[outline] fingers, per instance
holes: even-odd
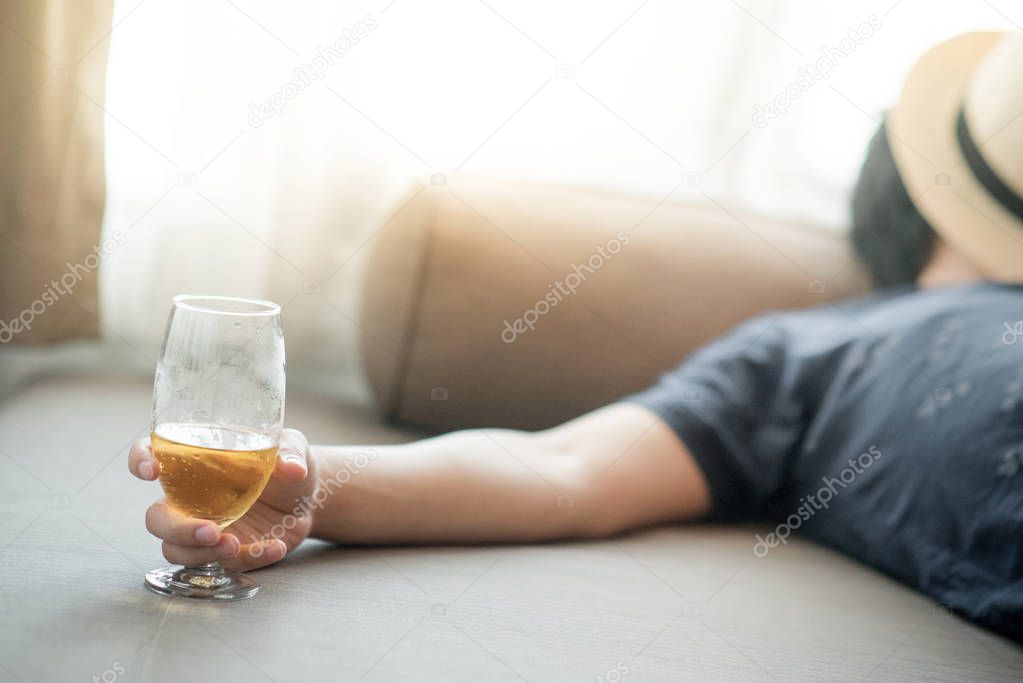
[[[222,565],[226,568],[235,571],[249,571],[273,564],[283,559],[287,553],[287,546],[283,540],[277,539],[269,539],[250,544],[243,545],[236,556],[226,561],[222,561]]]
[[[189,566],[230,559],[239,553],[240,543],[236,537],[230,534],[224,534],[215,546],[205,546],[183,545],[164,541],[162,548],[164,557],[172,563]]]
[[[237,538],[230,534],[224,534],[221,543],[214,547],[197,547],[164,542],[162,549],[164,557],[171,563],[190,566],[213,562],[218,562],[226,569],[234,571],[249,571],[273,564],[283,559],[287,551],[285,543],[278,538],[245,545],[241,545]]]
[[[204,546],[209,547],[216,546],[221,540],[222,535],[218,526],[210,521],[190,517],[176,510],[161,500],[150,506],[146,513],[146,528],[153,535],[169,543],[185,546]]]
[[[162,548],[164,557],[173,564],[193,566],[210,562],[218,562],[226,569],[234,571],[249,571],[273,564],[283,559],[287,552],[286,544],[278,538],[246,545],[241,545],[237,538],[230,534],[224,534],[221,543],[213,547],[197,547],[164,542]]]
[[[303,481],[309,472],[308,454],[309,450],[307,438],[300,431],[293,429],[284,429],[281,436],[276,472],[287,480],[295,482]]]
[[[131,473],[137,477],[144,480],[151,481],[157,478],[159,471],[159,467],[158,463],[153,455],[149,437],[144,437],[134,442],[130,448],[128,465]]]
[[[146,527],[149,532],[163,540],[163,555],[170,561],[177,564],[191,565],[231,558],[238,554],[241,545],[238,539],[230,534],[222,534],[218,526],[211,521],[192,518],[174,509],[162,500],[150,506],[146,514]]]
[[[287,545],[281,539],[267,539],[244,545],[233,534],[223,533],[213,522],[191,518],[172,508],[161,500],[154,504],[146,512],[146,528],[155,536],[163,540],[162,549],[165,558],[172,563],[189,566],[215,561],[230,569],[238,571],[247,571],[278,562],[287,554]]]

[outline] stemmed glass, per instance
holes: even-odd
[[[169,505],[190,516],[215,522],[222,530],[243,516],[260,496],[275,467],[283,423],[285,387],[285,353],[279,306],[271,302],[227,297],[175,296],[155,377],[151,441],[153,453],[159,465],[159,479]],[[145,581],[150,590],[167,595],[226,600],[249,598],[259,590],[259,584],[244,574],[224,570],[217,562],[187,567],[166,567],[148,572]]]

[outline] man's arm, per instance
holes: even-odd
[[[695,461],[671,428],[644,407],[619,402],[549,430],[533,433],[491,429],[461,431],[404,445],[375,448],[376,458],[355,468],[357,455],[366,449],[330,446],[311,447],[319,469],[320,507],[314,514],[312,536],[353,544],[440,542],[522,541],[611,535],[642,525],[698,518],[710,510],[709,488]],[[352,474],[336,476],[346,467]]]
[[[709,511],[709,490],[701,472],[672,429],[644,407],[617,403],[545,432],[529,433],[504,430],[468,430],[405,445],[374,448],[377,457],[367,458],[368,448],[325,446],[309,447],[302,433],[285,429],[276,469],[261,497],[244,516],[222,531],[214,522],[189,517],[159,499],[146,512],[147,529],[163,541],[164,556],[176,565],[218,561],[229,569],[246,571],[278,562],[310,535],[349,544],[456,542],[510,542],[612,535],[637,526],[700,517]],[[147,437],[132,444],[128,469],[139,478],[151,482],[159,477],[159,465]]]

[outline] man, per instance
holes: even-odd
[[[257,505],[223,533],[211,522],[189,518],[160,501],[147,511],[147,528],[162,540],[166,559],[183,565],[219,560],[229,568],[247,570],[277,562],[309,535],[345,543],[519,541],[611,535],[645,525],[682,520],[768,518],[779,526],[757,540],[754,552],[763,555],[795,531],[861,559],[926,593],[953,610],[1023,640],[1023,284],[1023,250],[1023,38],[980,33],[958,37],[933,49],[913,68],[898,103],[872,142],[853,199],[853,243],[881,289],[863,299],[752,319],[690,357],[652,389],[544,432],[462,431],[406,445],[379,447],[370,463],[357,447],[308,445],[300,432],[285,430],[276,474]],[[129,468],[142,479],[156,479],[159,468],[145,439],[132,448]],[[557,495],[572,496],[572,507],[554,505]]]

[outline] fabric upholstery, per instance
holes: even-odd
[[[842,236],[803,225],[790,225],[717,205],[665,202],[558,188],[480,180],[462,185],[427,188],[415,194],[375,238],[365,277],[361,318],[364,365],[382,411],[389,417],[440,430],[477,426],[539,428],[555,424],[648,385],[691,351],[751,315],[767,310],[805,307],[866,290],[865,279]],[[539,302],[557,285],[622,233],[629,242],[612,255],[549,310]],[[532,308],[543,313],[520,335],[501,333]]]
[[[83,376],[43,379],[0,407],[0,552],[0,681],[51,682],[100,680],[155,683],[206,680],[222,682],[451,681],[730,681],[1018,681],[1023,659],[1021,648],[958,618],[914,592],[824,548],[793,538],[764,557],[753,555],[755,536],[768,528],[680,524],[601,541],[475,547],[339,548],[311,540],[283,563],[251,574],[263,587],[252,600],[226,605],[170,600],[146,591],[141,580],[146,570],[165,565],[158,540],[148,534],[143,523],[145,507],[160,496],[158,485],[133,479],[126,470],[127,443],[148,429],[152,381]],[[288,421],[318,443],[395,443],[415,436],[380,425],[369,411],[288,392]]]

